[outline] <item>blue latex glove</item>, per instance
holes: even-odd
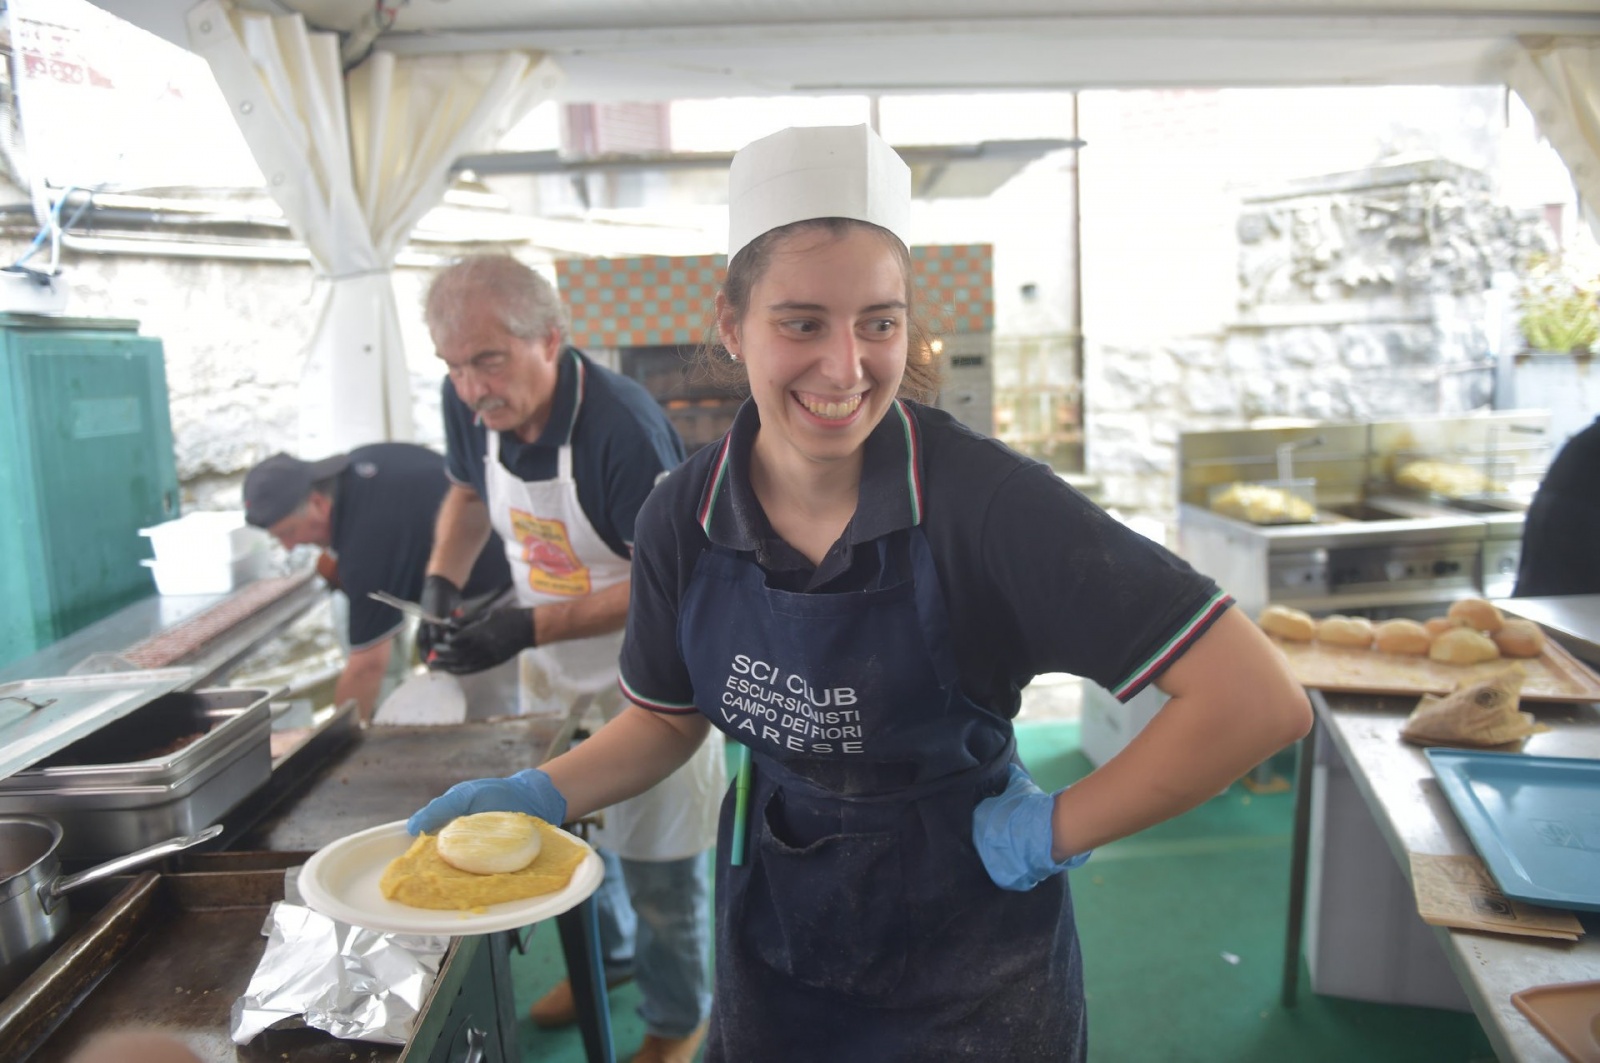
[[[1020,766],[1012,764],[1004,792],[979,802],[974,813],[973,838],[979,855],[992,880],[1001,888],[1018,891],[1030,890],[1051,875],[1081,865],[1089,859],[1090,853],[1078,854],[1058,863],[1052,860],[1053,833],[1052,820],[1054,797],[1038,788]]]
[[[537,769],[526,769],[508,777],[479,779],[458,783],[411,816],[407,823],[409,834],[435,833],[459,816],[491,811],[511,811],[527,813],[559,826],[565,819],[567,804],[546,773]]]

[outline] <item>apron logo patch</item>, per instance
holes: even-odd
[[[523,511],[511,509],[511,523],[515,538],[521,549],[522,561],[529,566],[528,583],[534,591],[548,595],[577,597],[591,594],[590,571],[578,558],[571,544],[564,522],[536,517]]]
[[[718,701],[724,722],[752,741],[795,752],[817,754],[861,754],[866,752],[856,689],[851,687],[815,687],[802,676],[744,654],[734,654]]]

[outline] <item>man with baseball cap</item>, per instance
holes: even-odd
[[[442,456],[420,445],[382,442],[311,462],[280,452],[260,462],[247,474],[242,491],[247,522],[270,532],[287,550],[306,543],[322,548],[337,563],[333,583],[348,599],[347,638],[350,656],[335,685],[335,704],[356,699],[363,722],[371,719],[391,663],[395,637],[406,627],[401,612],[370,597],[377,590],[414,602],[421,594],[439,506],[449,487]],[[492,541],[478,555],[463,590],[466,599],[492,598],[509,587],[510,575],[503,547]],[[509,669],[504,683],[465,683],[469,716],[510,714],[516,710],[514,677]]]

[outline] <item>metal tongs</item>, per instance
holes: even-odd
[[[1298,449],[1322,445],[1325,439],[1319,434],[1305,438],[1281,444],[1275,447],[1278,480],[1283,484],[1287,485],[1293,478],[1292,465],[1292,453]]]
[[[383,591],[371,591],[368,596],[372,599],[395,608],[404,614],[426,623],[442,626],[448,626],[459,623],[460,621],[437,617],[429,613],[418,604]]]

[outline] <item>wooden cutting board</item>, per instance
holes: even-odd
[[[1445,694],[1462,684],[1477,681],[1507,666],[1513,659],[1508,658],[1472,665],[1452,665],[1425,658],[1382,653],[1377,651],[1317,642],[1294,642],[1275,638],[1271,639],[1285,655],[1303,686],[1330,691],[1398,695]],[[1527,674],[1519,696],[1524,700],[1568,702],[1600,702],[1600,677],[1559,644],[1548,638],[1539,658],[1517,659]]]

